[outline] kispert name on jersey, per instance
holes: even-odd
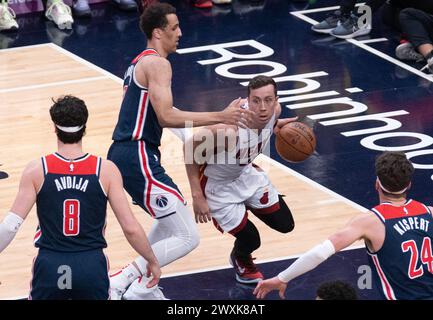
[[[414,200],[409,200],[402,206],[395,206],[390,203],[384,202],[372,209],[374,213],[385,224],[385,238],[381,249],[376,252],[371,252],[367,249],[377,282],[381,284],[383,293],[388,300],[403,299],[433,299],[433,253],[432,249],[433,233],[430,227],[433,220],[431,212],[427,206]]]
[[[37,212],[39,224],[35,237],[35,246],[58,251],[80,251],[107,247],[104,237],[106,218],[107,197],[99,180],[101,158],[87,154],[77,159],[69,160],[64,158],[59,154],[55,153],[41,158],[44,170],[44,181],[40,190],[37,195]]]

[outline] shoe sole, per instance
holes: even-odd
[[[245,280],[245,279],[240,277],[236,271],[235,272],[235,278],[237,282],[244,284],[256,284],[262,280],[264,279],[262,278],[253,279],[249,280]],[[234,264],[230,256],[229,261],[230,265],[235,269]]]
[[[236,275],[236,281],[243,284],[256,284],[263,280],[262,278],[253,279],[249,280],[244,280],[246,279],[242,278],[237,274]]]
[[[333,29],[334,29],[336,28],[324,29],[316,29],[312,27],[311,26],[311,30],[318,33],[325,34],[330,34]]]
[[[354,38],[359,36],[368,35],[370,33],[371,29],[367,29],[365,30],[358,30],[358,31],[348,35],[335,35],[335,34],[331,32],[330,34],[335,37],[337,38],[344,39],[349,39]]]

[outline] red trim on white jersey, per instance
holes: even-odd
[[[394,292],[381,267],[380,264],[378,257],[374,254],[371,254],[371,256],[375,266],[380,278],[382,286],[382,288],[386,298],[389,300],[397,300],[395,296]]]

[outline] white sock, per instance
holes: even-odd
[[[139,270],[135,267],[133,263],[131,263],[125,267],[119,272],[111,276],[110,277],[110,285],[111,287],[120,288],[126,288],[136,279],[142,275]]]

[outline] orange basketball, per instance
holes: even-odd
[[[316,145],[316,139],[312,129],[305,124],[300,122],[290,122],[281,128],[276,137],[275,144],[278,154],[287,161],[292,162],[300,162],[306,159],[314,152]]]

